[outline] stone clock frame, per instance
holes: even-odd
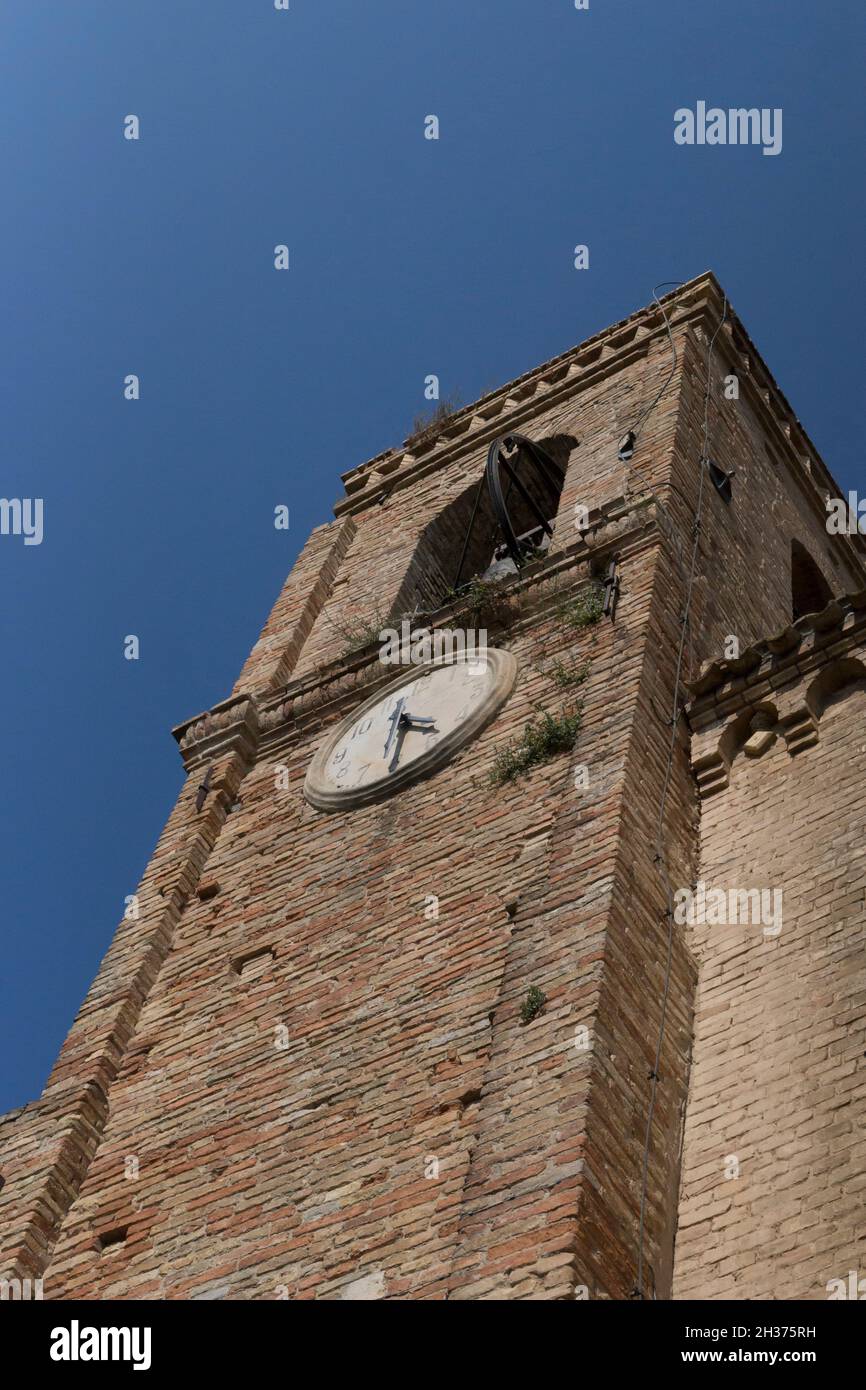
[[[513,653],[500,649],[486,649],[481,655],[474,653],[470,659],[463,655],[447,660],[436,660],[410,666],[394,681],[383,687],[343,718],[322,743],[310,763],[304,785],[304,795],[307,801],[319,811],[334,812],[354,809],[380,801],[409,785],[430,775],[443,766],[486,727],[504,705],[515,687],[518,665]],[[468,660],[485,662],[492,672],[493,680],[485,697],[459,726],[445,734],[431,749],[391,774],[354,789],[337,789],[326,775],[326,767],[337,744],[353,725],[390,696],[434,669]]]

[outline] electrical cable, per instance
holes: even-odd
[[[652,401],[639,416],[634,425],[628,433],[632,438],[632,447],[636,444],[644,425],[664,394],[673,378],[678,364],[678,356],[667,312],[658,295],[659,290],[668,286],[681,286],[687,282],[670,280],[665,282],[658,282],[652,289],[652,296],[663,318],[671,353],[671,365],[667,377]],[[648,495],[664,517],[669,529],[669,537],[673,543],[680,569],[684,574],[685,565],[675,527],[669,512],[655,491],[650,485],[640,463],[632,465],[632,470],[642,476],[647,485]]]
[[[660,282],[654,286],[652,292],[653,298],[662,314],[669,341],[672,357],[671,367],[668,376],[656,396],[650,404],[640,415],[630,431],[636,443],[645,422],[655,408],[674,376],[678,361],[676,348],[667,315],[658,297],[658,290],[670,286],[681,287],[685,282],[672,280],[665,282]]]

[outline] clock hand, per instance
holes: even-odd
[[[399,726],[402,715],[402,708],[405,702],[405,697],[401,697],[392,711],[390,718],[390,728],[383,752],[383,757],[387,757],[389,749]]]
[[[392,726],[385,747],[386,756],[393,739],[394,743],[394,751],[389,766],[389,771],[393,771],[398,764],[404,736],[407,730],[413,727],[424,727],[435,728],[435,718],[424,716],[416,716],[402,709],[403,701],[402,699],[392,714]]]
[[[389,767],[389,771],[393,771],[397,766],[402,748],[403,739],[407,731],[413,727],[426,728],[435,728],[435,718],[423,716],[415,716],[403,710],[395,711],[395,721],[386,746],[386,751],[391,742],[394,731],[396,729],[396,738],[394,742],[394,752]]]
[[[402,742],[409,723],[405,723],[402,714],[396,722],[397,735],[394,746],[394,751],[388,767],[389,772],[394,771],[398,765],[400,753],[402,748]]]

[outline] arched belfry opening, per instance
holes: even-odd
[[[437,514],[423,530],[397,599],[396,611],[408,612],[416,608],[432,611],[479,578],[489,581],[517,574],[526,564],[544,554],[550,543],[569,456],[577,441],[570,435],[556,435],[536,441],[513,431],[492,441],[483,472]]]
[[[792,617],[794,621],[809,614],[818,612],[825,608],[832,598],[832,592],[819,567],[803,544],[795,539],[791,546],[791,575]]]

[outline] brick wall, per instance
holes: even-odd
[[[531,982],[544,985],[552,998],[551,1015],[518,1034],[533,1067],[543,1067],[546,1054],[567,1051],[575,984],[568,960],[531,959],[504,985],[515,929],[505,910],[504,889],[520,878],[519,856],[536,827],[538,798],[558,804],[570,769],[560,762],[538,772],[527,790],[495,797],[481,784],[496,747],[523,724],[533,698],[545,698],[550,681],[530,672],[496,726],[456,760],[448,776],[410,789],[397,799],[347,816],[319,816],[302,800],[301,782],[321,732],[314,726],[276,760],[261,759],[242,785],[243,806],[230,816],[206,871],[220,891],[188,906],[115,1085],[106,1133],[54,1252],[47,1287],[49,1296],[186,1296],[224,1291],[238,1297],[332,1296],[366,1274],[384,1274],[386,1296],[442,1297],[446,1289],[461,1199],[495,1029],[504,1016],[516,1036],[518,1006]],[[266,947],[274,952],[258,975],[237,974],[232,963]],[[122,1246],[96,1254],[93,1237],[126,1224],[130,1232]],[[550,1162],[533,1130],[523,1166],[544,1171]],[[277,765],[290,767],[290,791],[274,792]],[[573,1164],[561,1162],[574,1207],[578,1183]],[[140,1162],[138,1181],[124,1178],[124,1159],[132,1153]],[[437,921],[423,915],[429,893],[441,899]],[[424,1177],[432,1155],[441,1167],[437,1181]],[[579,1094],[582,1068],[573,1065],[569,1084]],[[279,1026],[287,1028],[287,1047],[277,1047]],[[573,923],[592,940],[593,926]]]
[[[831,697],[816,722],[817,740],[800,750],[780,735],[759,758],[739,754],[732,762],[729,785],[703,803],[699,876],[709,887],[781,890],[781,931],[762,924],[696,925],[691,935],[700,970],[676,1255],[676,1298],[826,1299],[828,1282],[864,1265],[864,1157],[866,1021],[866,856],[861,836],[866,812],[866,679],[853,679]],[[793,704],[803,702],[812,674],[785,687]],[[718,737],[721,725],[704,734]]]

